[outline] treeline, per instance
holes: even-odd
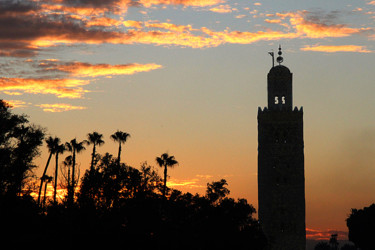
[[[41,248],[60,247],[106,247],[118,247],[129,249],[265,249],[266,241],[257,220],[253,217],[256,211],[253,206],[244,199],[235,200],[227,196],[230,192],[224,179],[207,184],[207,189],[204,195],[185,193],[167,187],[167,169],[178,164],[175,158],[165,153],[155,159],[157,164],[164,170],[164,176],[160,176],[154,167],[144,163],[137,169],[121,162],[121,146],[131,134],[118,131],[110,137],[120,144],[117,157],[109,153],[101,155],[96,152],[98,146],[103,145],[102,135],[96,132],[90,133],[86,141],[78,141],[74,139],[67,143],[63,143],[56,137],[45,137],[46,131],[41,127],[29,123],[27,116],[13,114],[9,106],[0,99],[0,218],[2,230],[1,241],[4,246],[10,244],[11,248],[35,246]],[[50,153],[37,186],[33,184],[35,166],[32,162],[39,154],[45,140]],[[76,157],[86,146],[92,146],[91,165],[78,180]],[[67,193],[63,198],[58,199],[58,174]],[[53,185],[54,193],[49,199],[45,194],[49,183]],[[54,159],[54,176],[47,176],[47,170]],[[60,165],[59,156],[66,151],[71,152]],[[38,194],[36,200],[30,195],[34,192]]]

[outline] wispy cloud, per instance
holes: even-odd
[[[70,104],[62,103],[58,103],[54,104],[45,104],[35,105],[43,109],[43,111],[48,112],[62,112],[74,110],[83,110],[87,108],[88,107],[78,106],[74,106]]]
[[[93,77],[102,76],[125,75],[130,75],[135,74],[141,72],[146,72],[157,69],[161,68],[162,66],[154,63],[150,64],[140,64],[136,63],[115,65],[105,64],[94,64],[79,62],[69,62],[61,63],[58,61],[54,61],[46,63],[41,63],[40,65],[44,70],[49,71],[58,71],[65,72],[72,76],[79,77]]]
[[[0,78],[0,91],[3,92],[16,91],[20,93],[39,94],[49,94],[54,95],[59,98],[82,98],[85,92],[89,92],[81,87],[90,83],[86,80],[74,79],[48,79],[26,78]]]
[[[233,12],[233,8],[232,10],[231,6],[227,5],[218,5],[220,6],[213,7],[209,9],[210,11],[218,13],[229,13]]]
[[[279,13],[276,15],[282,19],[289,18],[289,23],[296,33],[301,38],[315,38],[340,37],[344,37],[349,36],[354,34],[358,34],[366,30],[370,30],[367,28],[352,28],[347,26],[346,24],[334,23],[331,21],[333,20],[332,15],[326,15],[313,13],[306,11],[299,11],[297,12],[284,13],[284,14]]]
[[[341,52],[349,52],[366,53],[370,53],[373,51],[368,50],[365,46],[351,45],[319,45],[315,46],[306,46],[302,48],[301,49],[301,50],[306,51],[326,52],[328,53]]]
[[[29,105],[31,104],[29,103],[24,102],[26,101],[18,100],[3,100],[12,108],[23,108],[28,106]]]
[[[328,241],[333,233],[339,235],[337,236],[338,240],[347,240],[348,238],[348,232],[335,230],[331,229],[321,230],[316,229],[306,228],[306,238],[308,239],[320,241]]]
[[[146,7],[149,7],[153,5],[179,5],[188,6],[203,7],[210,6],[226,2],[223,0],[139,0],[139,3]]]
[[[168,186],[174,188],[179,188],[181,187],[189,189],[197,188],[201,188],[205,187],[205,186],[199,183],[199,179],[190,179],[184,180],[172,179],[168,182]]]
[[[232,176],[232,175],[215,176],[206,174],[202,175],[203,174],[198,174],[194,177],[189,179],[181,179],[171,178],[168,182],[168,186],[172,187],[173,188],[180,188],[188,190],[198,190],[204,193],[208,183]]]
[[[90,80],[80,78],[87,77],[96,77],[103,76],[108,77],[122,75],[130,75],[142,72],[146,72],[160,68],[163,66],[156,64],[138,64],[138,63],[114,65],[106,64],[94,64],[79,62],[65,62],[54,59],[47,59],[45,60],[41,60],[38,64],[31,61],[39,75],[47,75],[43,78],[21,78],[17,77],[9,78],[0,78],[0,92],[9,95],[22,95],[23,93],[34,94],[47,94],[54,95],[59,98],[68,98],[72,99],[83,98],[85,93],[90,92],[84,89],[84,86],[90,84]],[[53,78],[48,75],[60,75],[60,78]]]

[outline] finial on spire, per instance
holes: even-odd
[[[282,58],[281,54],[282,56],[281,45],[279,45],[279,49],[278,54],[279,55],[276,60],[278,60],[276,61],[280,64],[279,65],[283,62],[283,56]]]

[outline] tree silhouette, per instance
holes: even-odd
[[[224,186],[227,186],[228,185],[225,179],[221,179],[220,181],[209,183],[207,183],[207,187],[206,194],[209,200],[213,203],[221,202],[223,198],[224,198],[231,192]]]
[[[121,207],[122,201],[129,199],[154,197],[153,192],[161,179],[153,169],[145,163],[142,164],[140,170],[127,166],[123,163],[118,165],[117,161],[111,154],[107,153],[99,160],[98,166],[87,170],[82,178],[80,191],[78,195],[78,201],[80,206],[85,207],[89,207],[102,210],[105,209],[112,209]]]
[[[115,140],[114,141],[119,143],[118,156],[117,161],[118,159],[118,165],[120,165],[121,149],[121,144],[126,142],[129,137],[130,139],[130,134],[117,130],[118,131],[111,135],[111,139]]]
[[[70,185],[68,189],[68,204],[72,205],[74,200],[75,184],[76,184],[75,177],[76,158],[76,154],[77,154],[81,152],[86,149],[85,148],[84,145],[85,141],[77,142],[78,141],[74,138],[69,142],[66,143],[66,148],[67,146],[68,151],[72,152],[72,166],[71,181]]]
[[[338,235],[336,234],[332,234],[330,240],[329,239],[329,244],[331,248],[331,250],[338,250],[338,248],[339,244],[337,238]]]
[[[71,177],[70,170],[73,164],[72,157],[72,155],[66,156],[63,162],[64,169],[63,170],[65,170],[65,174],[62,170],[63,175],[64,179],[65,177],[67,191],[69,192],[71,184],[71,180],[70,179]]]
[[[340,249],[341,250],[357,250],[357,249],[354,245],[348,244],[343,245]]]
[[[314,250],[331,250],[331,249],[330,245],[326,242],[318,242],[314,248]]]
[[[167,179],[167,168],[170,167],[172,168],[173,167],[179,163],[176,161],[174,156],[169,156],[169,154],[167,153],[165,153],[160,156],[161,157],[156,157],[156,161],[157,163],[160,167],[164,167],[164,177],[163,194],[164,198],[166,197]]]
[[[60,143],[60,139],[57,137],[52,138],[54,137],[49,136],[45,141],[46,141],[47,147],[49,152],[49,156],[47,160],[47,162],[42,175],[40,179],[40,183],[38,197],[38,204],[40,204],[40,200],[43,184],[44,180],[46,180],[45,176],[51,159],[53,154],[55,153],[57,145]]]
[[[105,143],[103,139],[103,135],[98,133],[99,132],[94,131],[93,133],[89,133],[87,136],[88,140],[87,139],[87,144],[90,145],[92,144],[93,145],[93,149],[91,163],[91,168],[93,168],[95,163],[96,153],[96,146],[100,146],[104,144]]]
[[[46,195],[47,191],[47,187],[48,183],[52,182],[52,178],[53,180],[52,176],[44,175],[43,176],[43,182],[45,182],[44,193],[43,201],[42,206],[43,207],[45,207],[45,205],[47,194]]]
[[[99,140],[90,140],[93,147],[91,166],[85,173],[81,180],[81,184],[76,197],[74,193],[78,182],[76,157],[84,148],[84,142],[78,142],[74,139],[63,145],[56,137],[47,138],[49,155],[41,180],[41,185],[33,189],[30,181],[29,192],[24,190],[34,167],[32,161],[39,154],[38,147],[43,144],[44,134],[42,129],[29,124],[25,116],[12,115],[7,106],[0,100],[0,219],[2,227],[6,229],[2,239],[2,245],[15,242],[19,246],[29,246],[32,240],[42,240],[44,245],[55,245],[58,241],[61,247],[69,247],[73,245],[79,247],[105,246],[106,248],[137,245],[137,249],[187,250],[191,249],[204,250],[235,249],[241,250],[245,249],[264,250],[266,242],[258,221],[252,217],[256,210],[244,199],[235,200],[226,196],[230,193],[225,179],[207,184],[206,195],[183,193],[178,190],[167,188],[168,168],[178,164],[175,158],[165,153],[155,159],[157,164],[164,169],[164,179],[158,175],[154,168],[145,162],[137,169],[120,162],[121,144],[126,142],[130,134],[114,134],[111,138],[119,143],[119,153],[117,158],[108,153],[102,156],[96,153]],[[68,194],[60,204],[56,199],[58,170],[66,182],[62,181],[61,186],[67,187]],[[47,176],[47,170],[54,153],[55,157],[55,177]],[[47,202],[47,189],[54,178],[53,203]],[[30,194],[41,186],[42,190],[38,198],[43,197],[39,205]],[[66,149],[71,152],[59,167],[59,157]],[[68,239],[61,241],[61,235],[66,234]],[[166,194],[170,194],[167,200]]]
[[[362,209],[352,209],[349,216],[346,220],[347,226],[349,230],[349,240],[354,243],[356,247],[362,250],[369,250],[374,248],[373,236],[375,235],[375,203],[369,206]]]
[[[343,245],[340,249],[341,250],[357,250],[357,249],[354,245],[348,244]]]
[[[54,193],[53,197],[54,196],[53,200],[55,205],[57,204],[56,199],[57,190],[58,172],[58,158],[59,154],[63,154],[66,150],[65,144],[58,144],[55,149],[55,174]]]

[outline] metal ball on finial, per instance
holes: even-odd
[[[283,62],[283,56],[282,58],[281,54],[282,56],[281,45],[279,45],[279,49],[278,54],[279,55],[276,60],[278,60],[276,61],[280,64],[279,65]]]

